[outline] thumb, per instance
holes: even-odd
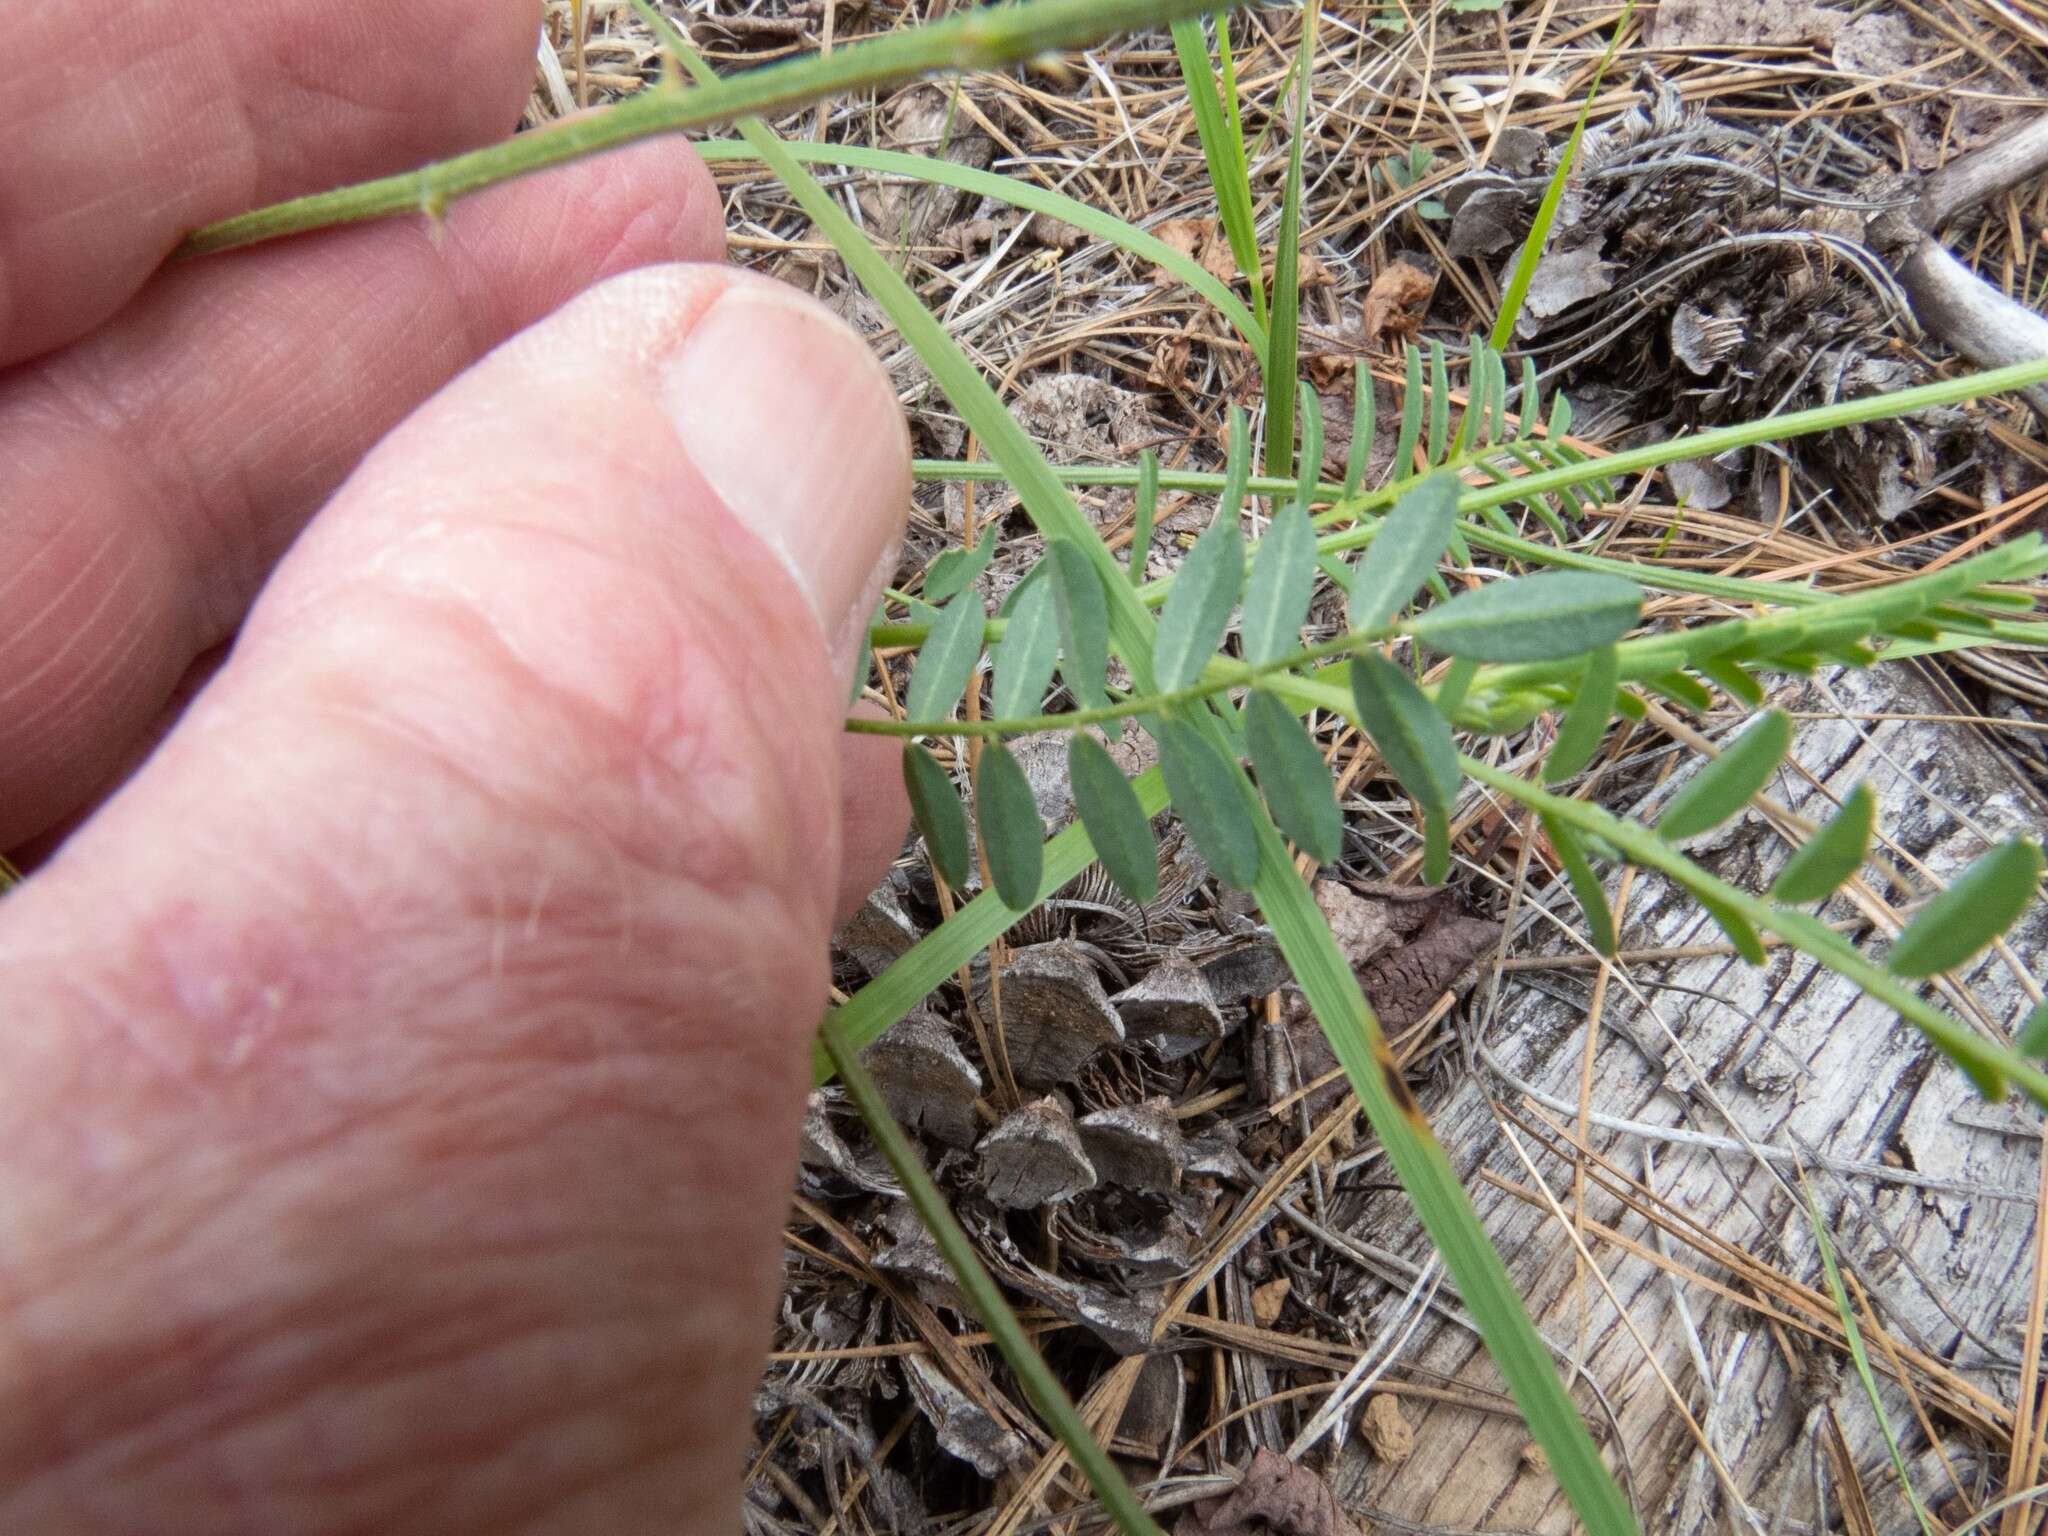
[[[193,1530],[729,1528],[772,1297],[841,858],[839,722],[849,668],[908,506],[908,440],[886,376],[851,331],[795,291],[718,267],[665,267],[612,279],[479,363],[375,451],[277,571],[226,665],[140,774],[0,909],[0,964],[27,1005],[0,1038],[0,1188],[0,1528]]]

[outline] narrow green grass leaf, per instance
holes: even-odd
[[[1544,764],[1543,777],[1547,784],[1560,783],[1582,771],[1597,752],[1614,714],[1618,682],[1619,652],[1610,644],[1590,653],[1575,693],[1561,721],[1555,742]]]
[[[1704,765],[1677,793],[1656,823],[1657,835],[1676,843],[1714,828],[1743,810],[1775,773],[1791,744],[1793,723],[1783,711],[1772,710],[1760,716],[1715,757]]]
[[[1456,524],[1460,484],[1455,474],[1438,471],[1401,496],[1387,512],[1378,533],[1361,558],[1351,587],[1348,615],[1354,630],[1377,631],[1402,611],[1415,596],[1444,553]]]
[[[1298,285],[1303,149],[1310,132],[1308,112],[1319,11],[1316,0],[1310,0],[1302,15],[1301,41],[1295,62],[1296,90],[1280,222],[1276,235],[1271,303],[1263,377],[1266,412],[1265,467],[1267,474],[1287,478],[1294,470],[1294,426],[1298,365],[1299,289]]]
[[[1135,494],[1133,529],[1127,564],[1131,582],[1135,587],[1144,583],[1155,523],[1158,494],[1159,468],[1157,453],[1149,448],[1140,453],[1139,476]]]
[[[1060,673],[1077,701],[1089,709],[1107,705],[1108,621],[1101,577],[1085,553],[1071,539],[1055,538],[1048,541],[1047,558],[1052,561],[1056,612],[1060,631],[1062,651]]]
[[[1910,978],[1926,977],[1954,969],[1988,946],[2019,917],[2034,897],[2042,875],[2041,845],[2027,838],[2013,838],[1980,858],[1916,913],[1893,946],[1885,964],[1893,974]]]
[[[1791,856],[1768,892],[1773,901],[1797,906],[1827,898],[1856,872],[1867,852],[1873,831],[1876,799],[1867,783],[1858,783],[1834,816]]]
[[[1194,727],[1182,721],[1162,720],[1150,727],[1160,749],[1160,765],[1173,804],[1195,844],[1221,882],[1242,889],[1251,889],[1258,875],[1258,830],[1241,783],[1241,770]]]
[[[1397,482],[1415,474],[1414,454],[1421,435],[1425,407],[1421,352],[1411,341],[1405,345],[1405,372],[1402,397],[1402,412],[1391,469],[1391,478]]]
[[[902,764],[903,778],[917,828],[924,839],[934,868],[953,891],[963,890],[971,870],[967,819],[949,773],[927,750],[913,742],[905,742]]]
[[[999,743],[989,742],[981,752],[976,779],[976,824],[995,890],[1004,904],[1020,912],[1028,910],[1036,900],[1042,871],[1043,829],[1029,780],[1013,754]]]
[[[1016,719],[1039,714],[1055,668],[1061,639],[1056,581],[1041,577],[1021,583],[1014,601],[1008,605],[1007,624],[1000,642],[995,647],[991,704],[994,719]]]
[[[1143,908],[1157,899],[1159,887],[1157,850],[1148,817],[1131,785],[1102,744],[1085,731],[1076,731],[1070,739],[1068,760],[1075,807],[1106,873],[1128,898]]]
[[[1316,572],[1316,534],[1306,510],[1298,501],[1289,501],[1276,513],[1259,543],[1245,590],[1241,630],[1244,658],[1255,665],[1273,661],[1300,648],[1301,628],[1307,616]],[[1162,620],[1161,634],[1164,645],[1165,626]]]
[[[1613,956],[1618,946],[1615,924],[1602,882],[1593,868],[1582,840],[1574,829],[1550,814],[1539,812],[1540,819],[1588,923],[1589,936],[1596,950],[1604,956]]]
[[[1509,345],[1572,170],[1605,71],[1622,39],[1631,4],[1618,22],[1607,49],[1596,68],[1594,78],[1519,254],[1490,337],[1492,347],[1504,351]]]
[[[1362,360],[1355,365],[1352,428],[1340,498],[1347,501],[1358,494],[1369,466],[1376,429],[1376,382],[1368,366]]]
[[[1630,581],[1591,572],[1559,571],[1500,581],[1460,595],[1413,618],[1408,626],[1413,635],[1445,654],[1495,662],[1550,661],[1573,657],[1621,639],[1639,621],[1643,591]]]
[[[2048,999],[2035,1006],[2015,1037],[2016,1048],[2030,1056],[2048,1060]]]
[[[934,559],[926,570],[922,596],[933,605],[942,604],[976,580],[986,568],[995,551],[997,530],[992,521],[977,545],[971,549],[949,548]]]
[[[1192,685],[1215,654],[1227,630],[1244,576],[1243,540],[1236,517],[1224,510],[1198,539],[1180,564],[1160,617],[1153,655],[1155,679],[1160,690],[1170,692]]]
[[[1244,168],[1242,140],[1218,96],[1216,79],[1201,21],[1191,18],[1174,22],[1171,31],[1188,101],[1194,117],[1220,219],[1237,268],[1250,285],[1255,313],[1263,325],[1265,318],[1265,299],[1250,191]],[[1219,30],[1227,24],[1219,17]]]
[[[1802,1170],[1800,1179],[1810,1225],[1837,1313],[1842,1324],[1851,1359],[1867,1399],[1875,1415],[1901,1487],[1924,1536],[1935,1536],[1935,1528],[1911,1481],[1909,1470],[1873,1371],[1853,1307],[1816,1202]]]
[[[1342,853],[1343,823],[1329,769],[1300,719],[1275,696],[1257,689],[1247,697],[1244,707],[1245,737],[1260,789],[1277,825],[1297,847],[1320,863],[1331,863]]]
[[[1406,791],[1424,810],[1446,815],[1456,799],[1461,777],[1455,745],[1447,722],[1406,671],[1374,652],[1366,652],[1352,659],[1350,677],[1357,714],[1391,772]]]
[[[978,596],[964,592],[940,610],[914,660],[906,707],[909,718],[916,721],[940,721],[948,718],[960,701],[980,655],[986,612]]]

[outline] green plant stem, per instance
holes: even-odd
[[[1054,50],[1088,47],[1112,35],[1228,7],[1239,0],[1029,0],[1019,5],[967,10],[940,21],[684,89],[653,88],[614,107],[565,119],[486,148],[407,172],[278,203],[208,225],[189,236],[176,254],[194,256],[334,225],[415,212],[438,217],[450,203],[487,187],[648,137],[733,121],[741,117],[792,109],[839,95],[936,73],[998,68]]]
[[[828,1016],[820,1031],[821,1042],[850,1098],[904,1190],[906,1197],[942,1254],[974,1312],[1017,1377],[1031,1406],[1059,1437],[1121,1531],[1141,1536],[1163,1535],[1036,1350],[892,1114],[885,1099],[846,1038],[839,1021]]]
[[[1207,663],[1197,682],[1181,689],[1144,696],[1133,696],[1102,706],[1061,713],[1002,720],[905,721],[851,717],[843,722],[846,733],[910,738],[926,736],[974,736],[990,738],[1078,728],[1086,725],[1159,713],[1326,658],[1353,653],[1399,633],[1395,627],[1380,630],[1349,632],[1256,665],[1218,656]]]

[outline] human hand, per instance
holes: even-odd
[[[886,378],[851,332],[793,291],[710,264],[721,250],[718,197],[700,161],[670,140],[497,189],[455,208],[437,239],[416,220],[345,229],[158,270],[184,230],[250,205],[419,163],[502,135],[525,99],[539,7],[531,0],[58,2],[15,16],[0,64],[0,801],[0,842],[41,863],[0,912],[0,1529],[40,1533],[732,1529],[834,913],[892,854],[905,818],[886,741],[843,751],[836,722],[876,576],[908,501],[907,439]]]

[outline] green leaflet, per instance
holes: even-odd
[[[1226,632],[1244,574],[1243,541],[1234,511],[1225,506],[1183,559],[1161,613],[1153,656],[1156,686],[1168,693],[1191,686],[1216,652]]]
[[[1141,907],[1150,905],[1158,896],[1158,856],[1149,820],[1134,790],[1103,745],[1085,731],[1075,731],[1070,740],[1068,762],[1075,807],[1104,869],[1122,892]]]
[[[1557,737],[1543,767],[1544,783],[1555,784],[1572,777],[1585,768],[1599,748],[1615,710],[1619,661],[1618,651],[1610,644],[1591,653],[1572,699],[1559,726]]]
[[[1257,829],[1243,789],[1241,771],[1193,726],[1182,721],[1160,720],[1149,728],[1160,746],[1160,765],[1172,803],[1198,848],[1222,882],[1247,890],[1255,881],[1259,862]]]
[[[1766,959],[1766,952],[1755,926],[1740,909],[1714,895],[1694,888],[1694,896],[1722,930],[1742,958],[1752,965],[1763,965]]]
[[[932,561],[925,574],[923,596],[930,603],[941,604],[976,580],[986,568],[995,551],[997,529],[992,521],[977,545],[970,549],[955,548],[944,551]]]
[[[1414,452],[1420,436],[1423,416],[1422,362],[1420,350],[1411,341],[1405,348],[1405,372],[1402,399],[1402,412],[1391,470],[1391,478],[1396,481],[1406,478],[1414,472]]]
[[[978,595],[963,592],[939,612],[914,660],[906,707],[910,720],[939,722],[950,717],[960,700],[981,654],[985,610]]]
[[[1255,665],[1273,661],[1300,647],[1300,631],[1308,612],[1316,571],[1316,534],[1304,504],[1291,500],[1275,514],[1255,553],[1244,597],[1241,631],[1244,658]]]
[[[1059,652],[1060,634],[1056,581],[1040,577],[1022,582],[1007,607],[1007,626],[994,652],[991,702],[994,718],[1001,720],[1018,719],[1039,714]]]
[[[1774,901],[1795,905],[1819,901],[1830,895],[1857,871],[1869,846],[1874,824],[1875,798],[1867,783],[1858,783],[1834,816],[1791,856],[1768,893]]]
[[[950,889],[962,891],[970,873],[968,822],[949,773],[927,750],[913,742],[905,742],[902,765],[905,786],[918,830],[924,839],[934,867]]]
[[[1358,564],[1350,589],[1349,620],[1354,629],[1373,631],[1388,623],[1412,600],[1444,553],[1456,524],[1460,483],[1454,473],[1434,473],[1395,502]]]
[[[1634,583],[1599,572],[1557,571],[1497,582],[1455,597],[1411,619],[1408,630],[1439,652],[1490,662],[1550,661],[1573,657],[1621,639],[1639,620],[1643,592]]]
[[[1060,672],[1076,700],[1088,708],[1107,706],[1108,630],[1107,608],[1099,576],[1088,556],[1069,539],[1048,539],[1047,557],[1053,561],[1055,599],[1062,649]]]
[[[1953,969],[1987,946],[2019,917],[2033,897],[2042,873],[2042,848],[2030,839],[2013,838],[1972,863],[1949,887],[1932,898],[1906,926],[1887,957],[1886,966],[1895,975],[1917,979]]]
[[[1350,441],[1339,499],[1348,500],[1358,494],[1368,467],[1375,436],[1376,385],[1368,366],[1362,360],[1354,366],[1354,409]]]
[[[1695,713],[1705,714],[1714,707],[1713,697],[1709,691],[1693,677],[1683,671],[1674,671],[1643,679],[1643,686],[1676,704]]]
[[[1299,476],[1292,500],[1305,517],[1316,496],[1324,459],[1324,428],[1320,398],[1313,386],[1304,381],[1299,388],[1301,450],[1296,471]]]
[[[1753,709],[1762,705],[1766,694],[1762,686],[1740,663],[1721,656],[1700,658],[1695,664],[1696,670],[1720,687],[1731,699]]]
[[[1301,721],[1276,696],[1256,689],[1247,697],[1244,707],[1244,733],[1260,790],[1277,825],[1298,847],[1320,863],[1332,863],[1342,853],[1343,823],[1329,769]]]
[[[1428,430],[1426,449],[1428,462],[1432,467],[1443,463],[1448,447],[1449,413],[1449,390],[1446,359],[1441,340],[1431,338],[1429,359],[1430,371]]]
[[[1019,912],[1028,910],[1037,899],[1043,861],[1043,827],[1025,771],[1006,747],[992,741],[982,749],[976,779],[977,821],[981,846],[996,892],[1005,905]]]
[[[1656,824],[1657,835],[1675,843],[1704,832],[1735,816],[1767,784],[1786,754],[1792,738],[1792,719],[1781,710],[1772,710],[1759,717],[1716,757],[1704,765],[1674,797]]]
[[[1576,831],[1546,811],[1538,814],[1588,923],[1592,944],[1601,955],[1611,957],[1617,950],[1617,936],[1613,916],[1601,881],[1592,866],[1582,841]]]
[[[1389,768],[1406,791],[1425,811],[1446,816],[1457,796],[1461,775],[1449,726],[1406,671],[1372,651],[1355,656],[1350,667],[1350,681],[1359,718]]]
[[[2015,1046],[2026,1055],[2048,1059],[2048,1000],[2044,1000],[2033,1009],[2015,1037]]]
[[[1130,581],[1135,586],[1141,586],[1146,579],[1146,568],[1154,530],[1159,483],[1159,466],[1156,452],[1148,448],[1141,453],[1134,506],[1134,519],[1127,566]]]

